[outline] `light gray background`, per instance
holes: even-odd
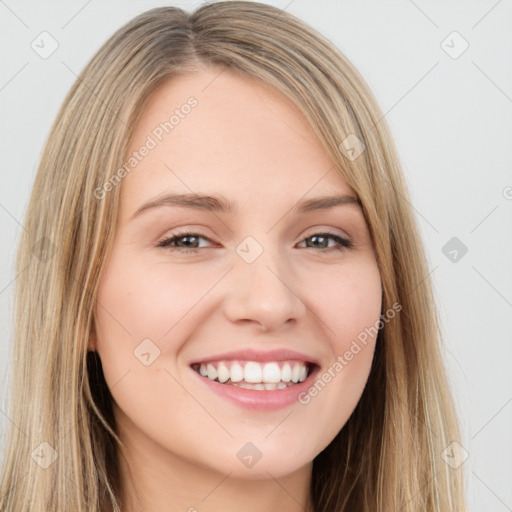
[[[470,511],[512,511],[512,327],[511,323],[512,301],[512,115],[512,2],[508,0],[431,2],[416,0],[372,1],[274,1],[267,2],[297,15],[331,39],[355,65],[373,90],[393,133],[412,195],[414,208],[426,247],[446,344],[445,355],[463,429],[463,444],[469,455],[465,464]],[[147,8],[171,4],[191,10],[202,2],[117,1],[0,1],[0,142],[0,220],[1,232],[0,315],[0,435],[5,431],[8,382],[7,375],[12,329],[11,321],[15,247],[22,227],[28,196],[45,140],[58,109],[75,77],[105,40],[121,25]],[[50,33],[60,46],[45,60],[30,47],[44,30]],[[454,263],[441,250],[454,235],[469,248],[467,254]],[[453,59],[464,43],[451,32],[456,31],[470,44],[465,52]]]

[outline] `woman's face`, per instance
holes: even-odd
[[[368,377],[376,338],[367,335],[363,344],[357,337],[378,322],[381,310],[381,281],[369,233],[360,205],[349,201],[316,201],[324,197],[355,196],[301,114],[283,96],[249,78],[240,78],[228,71],[206,70],[164,83],[151,97],[137,123],[130,149],[131,160],[121,184],[121,200],[114,244],[99,286],[95,316],[96,338],[91,344],[101,358],[105,378],[113,396],[118,430],[135,459],[164,467],[200,468],[247,479],[278,477],[306,467],[342,428],[357,404]]]

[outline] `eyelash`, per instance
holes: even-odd
[[[159,242],[157,246],[173,251],[177,250],[183,253],[195,253],[203,248],[194,248],[190,249],[178,247],[172,247],[171,244],[185,237],[193,237],[202,238],[210,241],[210,239],[198,233],[190,232],[184,232],[182,233],[176,233],[170,237],[164,239]],[[334,233],[327,231],[323,232],[314,233],[303,239],[303,241],[317,236],[333,239],[338,243],[338,247],[331,247],[320,250],[326,252],[336,249],[343,251],[344,250],[353,248],[354,244],[351,240],[342,237]]]

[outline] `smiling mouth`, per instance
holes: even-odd
[[[191,368],[205,378],[223,384],[253,390],[279,390],[294,386],[304,381],[314,368],[315,364],[297,360],[260,362],[236,360],[238,361],[215,361],[192,364]]]

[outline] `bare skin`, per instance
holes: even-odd
[[[359,400],[370,372],[376,338],[372,338],[307,404],[297,402],[272,411],[247,409],[212,392],[190,365],[191,360],[240,349],[291,349],[315,358],[326,373],[363,330],[378,321],[381,310],[381,280],[368,229],[361,207],[354,203],[300,213],[293,210],[299,201],[325,195],[349,195],[356,198],[300,112],[278,93],[256,81],[208,69],[163,84],[151,97],[136,127],[130,151],[138,151],[156,127],[193,95],[199,102],[138,164],[121,182],[121,203],[114,244],[100,283],[95,318],[96,338],[90,341],[101,357],[105,378],[114,398],[118,430],[135,473],[130,475],[125,459],[120,459],[123,489],[123,512],[262,511],[304,512],[309,506],[313,458],[325,448],[345,424]],[[171,205],[148,208],[136,215],[141,206],[158,196],[170,192],[224,197],[237,205],[238,213],[203,210]],[[145,338],[160,352],[150,365],[143,364],[133,353]],[[237,454],[250,441],[263,456],[252,468],[242,463]],[[247,237],[252,237],[251,251],[260,246],[262,253],[249,264],[236,249]],[[177,233],[182,237],[170,246],[158,247],[159,242]],[[352,241],[353,247],[343,247],[325,231]]]

